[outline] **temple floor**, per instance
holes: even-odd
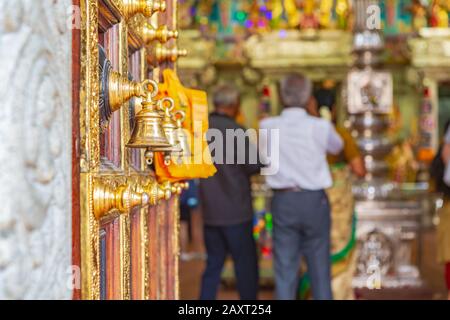
[[[388,300],[412,300],[417,299],[422,300],[427,299],[442,300],[447,298],[444,277],[444,267],[436,262],[436,233],[434,227],[423,231],[423,256],[422,260],[421,271],[425,284],[423,287],[414,289],[410,288],[386,289],[376,290],[360,289],[355,291],[356,299],[362,299],[375,300],[379,299]],[[195,300],[199,297],[201,277],[205,266],[204,253],[201,226],[201,214],[196,210],[192,215],[192,234],[190,243],[186,245],[182,245],[184,252],[191,254],[191,259],[185,260],[180,258],[180,299]],[[223,285],[220,288],[218,294],[218,300],[235,300],[239,298],[238,294],[233,285]],[[267,287],[263,287],[259,293],[259,299],[264,300],[273,299],[273,288]]]

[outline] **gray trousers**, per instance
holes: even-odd
[[[299,277],[299,269],[302,256],[306,259],[307,269],[311,281],[312,295],[315,300],[332,300],[331,279],[330,232],[330,206],[325,191],[310,191],[294,192],[286,191],[280,192],[276,191],[272,200],[274,263],[276,294],[276,298],[282,300],[296,299]]]

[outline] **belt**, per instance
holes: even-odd
[[[301,192],[308,191],[299,187],[291,187],[289,188],[285,188],[273,189],[274,192]]]

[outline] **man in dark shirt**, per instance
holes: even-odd
[[[215,300],[222,270],[227,254],[231,254],[233,259],[238,291],[242,300],[253,300],[257,298],[258,280],[257,255],[255,242],[253,236],[253,215],[250,180],[251,175],[259,173],[261,166],[252,154],[256,156],[256,148],[249,140],[248,136],[244,135],[244,129],[235,121],[240,105],[240,98],[239,93],[235,88],[228,86],[220,86],[214,94],[214,102],[215,110],[210,116],[209,123],[210,129],[207,136],[217,172],[213,177],[200,181],[200,193],[204,223],[204,237],[207,254],[207,264],[203,275],[200,299]],[[244,144],[238,143],[238,139],[246,139]],[[227,154],[227,151],[234,151],[234,154]]]

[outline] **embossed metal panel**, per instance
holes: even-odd
[[[81,292],[78,297],[85,299],[172,299],[178,298],[178,200],[175,196],[166,203],[162,198],[168,194],[159,189],[152,167],[145,166],[142,150],[131,150],[126,147],[134,122],[134,115],[140,106],[139,98],[134,98],[135,90],[127,92],[128,96],[121,97],[124,91],[119,87],[122,83],[145,80],[150,75],[158,82],[161,67],[174,67],[170,64],[154,67],[147,64],[147,57],[156,45],[153,41],[147,44],[140,36],[140,26],[151,22],[154,28],[166,24],[171,28],[176,26],[176,2],[171,0],[165,13],[157,12],[164,7],[164,1],[153,1],[152,8],[134,4],[143,1],[103,0],[79,0],[81,16],[81,26],[79,42],[79,60],[74,60],[74,69],[79,69],[79,89],[76,93],[78,98],[79,130],[75,138],[79,146],[79,157],[76,164],[79,169],[79,192],[74,193],[74,201],[79,207],[79,217],[75,216],[75,221],[79,220],[79,237],[74,237],[74,246],[80,249],[79,264],[81,268]]]

